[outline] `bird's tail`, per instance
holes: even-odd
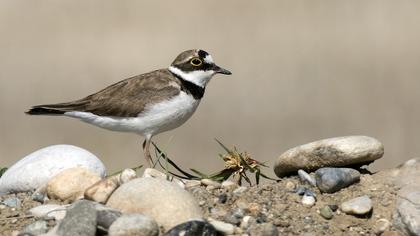
[[[41,105],[33,106],[32,108],[25,112],[26,114],[33,115],[62,115],[67,112],[71,111],[75,111],[79,110],[85,106],[86,102],[84,101],[76,101],[74,102],[62,103],[45,105]]]

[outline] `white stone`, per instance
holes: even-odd
[[[66,210],[69,205],[45,204],[47,205],[41,205],[33,208],[29,210],[29,213],[34,216],[38,218],[44,218],[48,217],[49,218],[53,218],[58,221],[58,220],[62,220],[65,216],[66,212]]]
[[[302,198],[302,201],[301,201],[303,205],[308,206],[313,206],[315,204],[316,200],[313,196],[304,195]]]
[[[235,182],[228,180],[226,180],[221,183],[221,187],[226,189],[233,190],[239,187],[239,185]]]
[[[0,179],[0,195],[10,192],[21,192],[32,191],[46,184],[50,178],[66,169],[74,167],[83,167],[93,172],[102,177],[106,176],[106,170],[104,165],[96,156],[84,149],[70,145],[52,145],[34,152],[25,157],[10,167]]]
[[[191,194],[180,187],[176,184],[159,178],[154,178],[146,177],[132,180],[120,186],[111,196],[107,202],[107,206],[117,209],[125,213],[140,213],[151,217],[156,220],[158,224],[168,230],[173,227],[188,220],[202,218],[202,213],[200,208]]]
[[[176,183],[178,185],[182,188],[185,189],[185,183],[171,175],[167,176],[167,175],[155,169],[151,168],[146,168],[144,172],[143,173],[142,177],[148,177],[157,178],[165,180]]]
[[[219,188],[221,187],[221,183],[218,182],[210,179],[202,179],[201,182],[203,185],[208,186],[213,186],[215,188]]]
[[[131,169],[124,169],[119,176],[119,185],[123,184],[133,179],[137,178],[137,174],[135,170]]]
[[[49,198],[54,199],[58,199],[64,201],[69,201],[71,202],[83,198],[85,190],[102,179],[99,176],[85,168],[81,167],[75,167],[73,168],[67,169],[54,176],[48,181],[47,188],[47,193]]]
[[[226,235],[231,235],[235,233],[235,226],[229,223],[226,223],[221,221],[210,219],[209,218],[209,223],[213,225],[216,230],[225,234]]]
[[[348,214],[359,215],[364,215],[368,213],[372,210],[372,202],[371,200],[368,196],[364,195],[365,196],[358,197],[347,201],[342,203],[340,207],[341,211],[342,211]]]

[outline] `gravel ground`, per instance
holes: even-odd
[[[375,235],[376,222],[380,219],[386,219],[392,222],[392,215],[398,189],[389,183],[386,172],[381,172],[373,175],[363,174],[360,182],[333,194],[322,194],[314,187],[306,186],[316,193],[317,202],[313,207],[304,206],[301,202],[302,197],[294,192],[294,187],[302,186],[297,176],[284,178],[278,182],[270,182],[256,186],[248,187],[241,192],[219,188],[212,188],[203,186],[193,187],[188,189],[198,201],[206,217],[230,223],[238,226],[235,235],[246,233],[253,235],[265,235],[260,232],[267,232],[276,228],[280,235]],[[42,204],[31,199],[30,194],[22,193],[7,195],[0,197],[1,201],[10,197],[18,197],[22,202],[20,208],[12,208],[0,204],[0,235],[15,235],[27,225],[36,220],[26,213],[31,208]],[[373,201],[373,212],[366,216],[360,217],[344,214],[339,210],[335,211],[332,219],[328,220],[323,218],[318,211],[323,207],[329,205],[339,205],[344,201],[367,194]],[[56,223],[51,219],[48,226],[53,227]],[[248,226],[244,225],[244,219],[248,220]],[[48,203],[59,203],[56,201]]]
[[[0,202],[7,198],[16,197],[21,201],[20,207],[13,208],[0,204],[0,235],[3,236],[15,235],[23,229],[24,229],[26,225],[31,224],[37,220],[29,214],[28,210],[34,207],[41,205],[41,203],[36,201],[32,200],[30,193],[19,193],[17,194],[11,194],[0,196]],[[49,220],[48,224],[51,229],[55,224],[55,220]],[[60,202],[53,200],[55,201],[48,201],[45,203],[57,204],[61,204]]]
[[[239,225],[241,221],[231,216],[241,211],[246,215],[252,216],[256,220],[254,228],[268,227],[273,223],[280,235],[375,235],[374,229],[377,220],[383,218],[392,222],[392,215],[396,200],[397,188],[388,183],[387,177],[382,173],[372,175],[362,175],[360,182],[333,194],[322,194],[314,187],[310,188],[317,194],[317,203],[311,207],[304,206],[301,202],[302,197],[295,193],[291,187],[301,185],[298,177],[283,178],[279,183],[268,183],[258,186],[250,187],[242,193],[238,194],[222,189],[216,189],[208,191],[205,187],[197,187],[190,190],[198,200],[207,217]],[[328,220],[319,215],[320,208],[329,205],[339,205],[344,201],[367,194],[373,201],[373,210],[369,216],[357,217],[343,213],[337,210],[332,219]],[[258,235],[253,229],[241,227],[243,232]],[[241,231],[236,233],[240,235]]]

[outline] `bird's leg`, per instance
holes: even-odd
[[[146,137],[144,141],[142,146],[143,146],[144,157],[145,157],[148,167],[152,168],[153,166],[152,160],[150,152],[150,147],[151,137]]]

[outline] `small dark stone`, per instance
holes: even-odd
[[[209,223],[204,221],[200,221],[194,220],[193,221],[189,221],[178,225],[169,230],[164,236],[223,236]]]
[[[44,200],[46,196],[44,196],[46,195],[40,192],[34,192],[31,196],[32,200],[42,203],[44,203]]]
[[[302,186],[298,186],[295,190],[295,192],[299,195],[304,195],[305,193],[308,189],[307,188]]]
[[[316,198],[316,194],[312,191],[310,189],[306,189],[303,195],[306,196],[311,196],[315,198]]]
[[[114,210],[108,210],[102,209],[104,210],[97,210],[97,225],[105,229],[109,229],[109,228],[114,221],[119,218],[122,214],[121,212]]]
[[[223,193],[219,195],[218,199],[219,203],[223,203],[222,204],[226,203],[228,199],[228,195],[225,193]]]
[[[338,207],[338,205],[334,204],[330,204],[332,205],[328,205],[330,209],[334,212],[337,211]]]

